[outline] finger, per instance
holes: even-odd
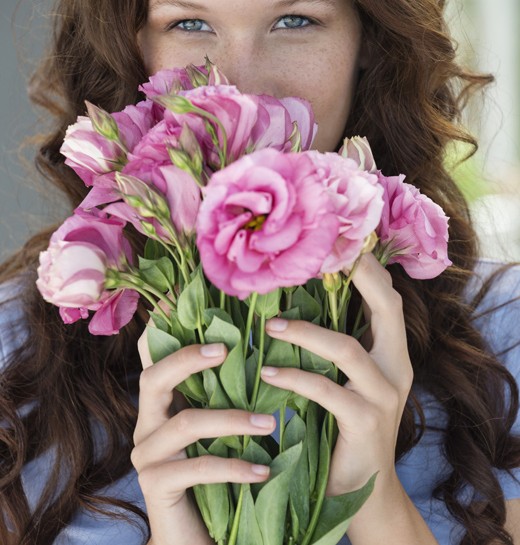
[[[139,483],[144,495],[176,499],[178,495],[187,489],[198,484],[224,483],[228,482],[237,483],[251,483],[264,481],[269,475],[270,470],[268,466],[264,466],[233,458],[227,459],[209,455],[196,458],[177,460],[164,463],[160,465],[152,465],[145,468],[139,473]]]
[[[359,421],[362,416],[363,409],[366,405],[356,392],[335,383],[327,377],[314,373],[292,368],[282,368],[265,366],[261,371],[261,376],[264,381],[274,386],[294,392],[317,403],[335,416],[339,423],[341,422],[347,429],[349,421]]]
[[[392,286],[392,279],[390,274],[377,260],[373,254],[364,254],[360,260],[353,274],[353,282],[360,293],[369,310],[373,340],[373,348],[379,351],[383,350],[388,354],[402,354],[402,350],[406,345],[406,338],[404,318],[402,310],[402,299],[400,295]]]
[[[363,390],[372,389],[384,380],[378,367],[358,341],[344,334],[329,330],[306,321],[296,320],[282,320],[277,317],[266,322],[266,329],[270,336],[274,337],[299,346],[327,360],[334,362],[349,378],[357,387]]]
[[[151,366],[145,368],[140,378],[139,414],[134,437],[136,442],[140,442],[143,438],[166,422],[169,418],[169,411],[173,397],[173,389],[193,374],[221,364],[225,359],[227,352],[225,345],[220,343],[205,345],[193,345],[183,348]]]
[[[166,459],[176,455],[183,449],[201,439],[238,435],[270,435],[276,427],[276,419],[271,415],[258,414],[234,409],[226,410],[186,409],[176,415],[136,446],[132,453],[132,461],[137,469]]]

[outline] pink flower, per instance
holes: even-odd
[[[277,288],[303,284],[318,274],[337,237],[338,221],[333,213],[333,206],[310,158],[302,154],[286,154],[273,150],[265,149],[246,156],[213,175],[207,186],[197,221],[197,244],[205,274],[217,287],[230,295],[246,298],[253,291],[264,294]]]
[[[149,78],[148,82],[141,85],[138,89],[142,92],[149,98],[175,93],[181,90],[189,90],[194,88],[186,69],[173,68],[175,69],[165,69],[158,72]]]
[[[269,147],[287,152],[291,151],[291,143],[290,138],[293,132],[293,123],[297,122],[297,126],[300,133],[302,150],[308,150],[311,145],[317,130],[317,126],[314,121],[314,115],[310,103],[301,99],[290,97],[279,99],[265,95],[256,97],[258,109],[257,120],[251,134],[251,145],[257,150]]]
[[[224,143],[227,142],[227,151],[226,156],[229,163],[243,155],[251,141],[251,133],[257,121],[258,109],[256,98],[242,94],[233,86],[220,85],[212,87],[201,87],[188,91],[179,93],[195,107],[218,119],[219,123],[211,120],[210,124],[215,131],[220,149],[224,148]],[[216,169],[221,165],[215,143],[206,128],[207,118],[198,112],[177,113],[167,110],[165,114],[165,120],[172,120],[180,126],[187,124],[194,133],[201,137],[200,142],[203,153],[208,162]]]
[[[448,220],[441,207],[424,195],[414,186],[404,182],[405,176],[385,177],[379,173],[379,180],[384,188],[384,205],[381,223],[377,231],[383,253],[383,259],[387,260],[388,264],[397,263],[401,264],[410,277],[418,279],[429,279],[440,275],[446,268],[452,264],[447,255],[448,245]]]
[[[89,325],[90,333],[107,335],[116,333],[129,322],[137,308],[138,294],[131,290],[118,290],[110,292],[105,289],[105,276],[108,268],[122,269],[131,259],[131,247],[123,236],[124,222],[116,218],[109,218],[97,211],[90,214],[78,209],[73,216],[67,219],[52,236],[48,250],[40,254],[37,286],[45,300],[60,307],[60,313],[65,323],[71,323],[88,316],[88,311],[96,311]]]
[[[168,152],[168,148],[178,148],[181,136],[181,127],[171,120],[162,120],[146,134],[128,157],[129,161],[123,169],[121,174],[134,177],[144,182],[166,199],[171,213],[171,219],[177,233],[189,233],[193,231],[201,199],[200,189],[192,176],[173,165]],[[132,223],[139,231],[144,232],[141,223],[143,218],[132,208],[125,203],[118,203],[109,206],[106,211]],[[153,217],[146,220],[153,225],[159,235],[168,241],[170,237]]]
[[[339,152],[339,155],[354,160],[361,170],[373,173],[377,173],[377,168],[370,145],[366,137],[356,136],[352,138],[345,138],[343,145]]]
[[[133,150],[142,137],[156,123],[152,109],[154,105],[150,102],[142,102],[136,105],[127,106],[123,111],[112,114],[119,130],[118,138],[111,141],[95,131],[90,118],[83,116],[78,117],[78,121],[67,129],[65,139],[60,151],[66,158],[65,163],[75,171],[88,187],[95,185],[97,177],[119,170],[123,167],[126,162],[127,152]]]
[[[331,253],[324,262],[321,269],[321,273],[333,273],[345,269],[350,269],[362,251],[366,239],[376,228],[380,222],[383,205],[383,189],[379,183],[376,175],[361,171],[353,160],[344,158],[335,153],[327,153],[323,154],[316,151],[310,151],[305,154],[314,162],[317,172],[333,203],[335,213],[339,222],[339,233]]]

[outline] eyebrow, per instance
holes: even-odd
[[[188,9],[195,9],[206,12],[209,11],[207,7],[203,5],[183,0],[158,0],[151,6],[150,11],[152,12],[164,5]],[[278,7],[287,8],[301,3],[316,4],[322,4],[330,6],[334,4],[334,0],[279,0],[268,7],[274,8]]]

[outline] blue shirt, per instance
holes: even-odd
[[[449,513],[444,502],[433,499],[433,491],[438,482],[450,473],[450,467],[442,451],[443,432],[427,429],[419,443],[397,462],[396,470],[404,488],[432,531],[440,545],[457,545],[463,534],[463,529]],[[143,545],[143,524],[137,517],[134,525],[81,509],[61,533],[53,545]],[[520,335],[518,327],[520,320],[520,300],[517,300],[476,321],[491,350],[498,354],[512,347],[500,357],[520,385]],[[512,268],[494,284],[479,307],[479,312],[512,300],[520,295],[520,267]],[[53,455],[51,451],[25,466],[22,475],[23,484],[31,508],[35,505],[49,473]],[[145,511],[145,505],[135,471],[131,472],[101,492],[104,495],[130,501]],[[14,335],[6,336],[6,325],[20,315],[21,309],[14,303],[0,314],[0,364],[23,337],[23,331],[16,331]],[[429,394],[416,390],[422,402],[427,424],[442,429],[446,421],[446,414],[438,402]],[[520,468],[513,471],[513,477],[504,471],[496,470],[496,474],[503,489],[506,500],[520,498]],[[492,271],[496,265],[490,262],[482,262],[479,266],[477,278],[470,287],[469,294],[476,293],[481,283]],[[0,300],[4,300],[12,294],[13,285],[0,286]],[[514,427],[514,433],[520,435],[520,416]],[[350,545],[346,537],[341,540],[340,545]]]

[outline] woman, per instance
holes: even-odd
[[[344,388],[294,368],[263,373],[263,380],[314,399],[336,415],[340,432],[333,458],[327,494],[335,495],[359,488],[375,470],[379,472],[375,491],[349,527],[348,538],[352,544],[520,544],[520,485],[510,472],[520,466],[520,441],[517,436],[518,386],[511,373],[520,371],[517,324],[520,277],[517,269],[496,270],[478,263],[475,237],[463,199],[442,165],[445,146],[454,139],[475,143],[456,123],[468,93],[490,79],[465,73],[454,63],[454,52],[443,21],[442,3],[435,0],[380,0],[210,1],[67,0],[57,3],[53,49],[34,79],[33,99],[54,114],[57,125],[46,138],[36,161],[42,173],[64,191],[74,207],[85,196],[86,188],[64,164],[59,149],[66,129],[84,109],[84,99],[113,112],[138,99],[136,87],[157,69],[201,63],[206,53],[243,92],[300,96],[312,102],[320,128],[314,147],[322,151],[336,150],[344,135],[367,135],[383,173],[401,173],[444,208],[451,221],[450,257],[455,264],[436,280],[415,282],[395,266],[385,271],[367,255],[353,279],[371,314],[373,344],[366,349],[349,337],[302,322],[271,321],[266,328],[271,336],[289,341],[334,361],[351,379]],[[198,482],[260,482],[268,478],[264,468],[217,458],[186,459],[184,447],[201,437],[237,434],[271,434],[276,426],[273,417],[242,412],[185,410],[171,390],[191,373],[220,364],[226,356],[222,346],[188,347],[152,366],[144,336],[137,340],[144,327],[144,311],[116,338],[91,338],[84,324],[63,327],[54,309],[43,303],[33,286],[38,252],[46,247],[51,230],[34,238],[3,267],[2,347],[5,354],[1,397],[2,543],[152,543],[156,545],[212,543],[186,490]]]

